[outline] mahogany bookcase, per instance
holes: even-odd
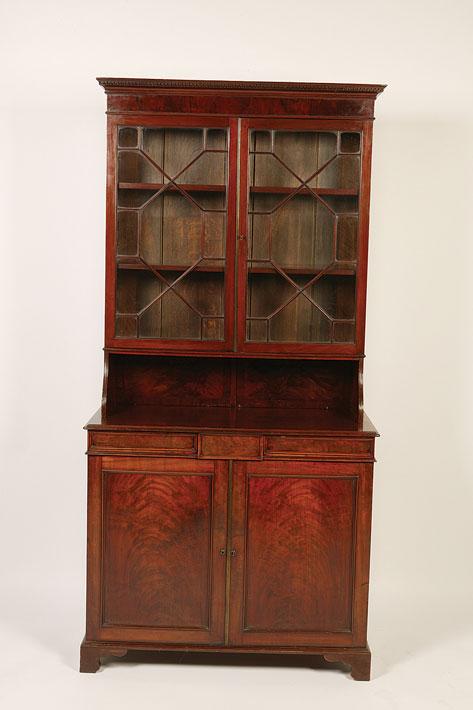
[[[132,649],[306,654],[349,664],[354,679],[370,679],[370,654],[366,637],[368,596],[372,477],[376,431],[363,411],[362,398],[372,129],[375,100],[383,85],[150,80],[99,78],[107,94],[108,124],[105,369],[102,407],[88,424],[87,626],[81,649],[81,672],[96,672],[103,656],[121,656]]]

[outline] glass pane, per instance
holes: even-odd
[[[178,271],[156,270],[156,273],[143,269],[119,268],[117,278],[117,336],[126,337],[178,339],[209,340],[222,340],[224,336],[224,278],[222,272]]]
[[[272,260],[281,266],[302,268],[306,267],[323,268],[333,260],[333,236],[335,228],[335,216],[326,205],[311,195],[295,195],[282,203],[280,196],[268,194],[254,194],[250,200],[250,231],[248,236],[249,260],[260,259]]]
[[[247,340],[257,342],[289,342],[300,343],[355,342],[355,302],[358,237],[358,201],[359,197],[361,134],[357,132],[317,131],[251,130],[249,141],[248,258]]]
[[[228,163],[228,130],[217,128],[151,128],[136,126],[119,128],[118,139],[117,245],[116,337],[206,340],[224,340],[224,295],[226,254]]]
[[[322,312],[315,308],[309,300],[302,295],[298,295],[295,299],[290,302],[287,307],[278,313],[275,317],[271,319],[269,326],[269,341],[280,342],[286,341],[291,342],[330,342],[330,321]]]

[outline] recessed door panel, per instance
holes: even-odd
[[[136,459],[135,467],[130,469],[130,461],[113,457],[104,461],[102,476],[103,522],[102,638],[113,640],[133,636],[140,640],[215,642],[223,640],[223,625],[225,561],[219,550],[226,545],[226,463],[195,462],[149,459]]]
[[[232,546],[234,552],[231,583],[230,638],[233,644],[290,645],[319,644],[340,645],[353,642],[355,631],[353,622],[356,588],[356,569],[357,525],[357,509],[360,493],[360,467],[347,464],[323,464],[287,462],[235,463],[233,491]]]

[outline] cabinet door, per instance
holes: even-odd
[[[366,625],[371,499],[371,466],[360,464],[339,464],[299,462],[242,462],[234,464],[232,519],[232,555],[231,578],[230,643],[234,645],[341,645],[364,645],[366,641]]]
[[[241,140],[241,189],[239,225],[239,315],[238,334],[239,348],[246,351],[321,354],[355,354],[363,350],[363,336],[369,187],[371,127],[360,122],[328,122],[304,120],[251,119],[243,122]]]
[[[220,643],[224,636],[225,572],[225,556],[219,552],[226,547],[227,464],[223,462],[190,461],[152,458],[91,457],[89,479],[89,571],[88,636],[102,640],[152,641],[202,643]]]
[[[236,121],[225,118],[142,117],[138,124],[134,118],[110,116],[109,121],[109,167],[107,227],[107,342],[109,346],[174,350],[217,351],[228,350],[233,343],[234,273],[237,135]]]

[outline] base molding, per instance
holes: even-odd
[[[84,640],[81,645],[80,654],[80,673],[94,673],[100,669],[102,657],[123,657],[130,651],[192,652],[225,653],[280,655],[320,656],[330,663],[342,663],[351,667],[351,675],[354,680],[370,680],[371,654],[368,646],[356,648],[346,647],[318,647],[314,646],[300,647],[247,646],[243,647],[229,646],[203,646],[183,644],[171,644],[128,642],[119,645],[115,642]]]

